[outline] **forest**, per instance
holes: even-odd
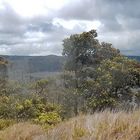
[[[62,72],[54,76],[48,76],[48,78],[37,79],[33,79],[28,82],[22,83],[15,80],[9,80],[7,68],[9,64],[8,60],[2,57],[0,59],[0,140],[8,140],[9,137],[14,140],[67,140],[71,139],[76,140],[84,139],[103,140],[107,139],[127,140],[140,140],[140,130],[139,117],[140,113],[139,109],[140,103],[140,62],[134,59],[122,55],[118,49],[114,48],[112,44],[104,42],[101,42],[97,39],[98,35],[96,30],[91,30],[91,31],[78,34],[74,34],[63,40],[63,51],[62,55],[65,60],[62,68]],[[13,131],[10,135],[11,128],[14,126],[18,127],[17,131],[25,127],[25,131],[29,127],[37,136],[37,131],[40,137],[35,139],[31,136],[24,136],[20,138]],[[97,125],[97,129],[96,133],[86,131],[83,121],[89,121],[88,124],[93,123]],[[109,123],[112,119],[112,133],[110,133]],[[133,126],[128,130],[129,122]],[[113,116],[117,118],[113,123]],[[65,130],[66,130],[65,134],[60,134]],[[74,122],[74,127],[71,127],[72,123]],[[70,129],[72,134],[68,134]],[[91,130],[93,126],[89,125]],[[74,129],[72,133],[70,128]],[[96,124],[98,120],[99,117],[99,123]],[[114,125],[118,123],[118,127]],[[52,136],[56,135],[55,138]]]

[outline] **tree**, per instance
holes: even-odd
[[[138,90],[140,86],[139,82],[140,78],[140,70],[139,63],[133,60],[127,58],[123,56],[118,56],[120,57],[115,57],[111,60],[107,59],[102,61],[100,65],[95,70],[93,75],[83,82],[82,88],[83,90],[83,94],[88,101],[88,106],[93,109],[93,112],[96,108],[101,109],[108,107],[112,108],[117,106],[121,103],[126,102],[133,100],[133,96],[137,96],[136,101],[139,98],[138,91],[136,95],[136,93],[132,93],[132,90]]]
[[[63,44],[63,55],[67,57],[67,60],[65,66],[65,70],[72,71],[73,71],[76,78],[75,87],[76,88],[80,87],[79,86],[79,82],[82,80],[83,80],[81,75],[80,75],[82,71],[90,67],[95,68],[105,59],[111,59],[116,56],[119,56],[120,54],[119,50],[116,49],[112,47],[112,45],[108,43],[99,43],[99,41],[95,38],[97,37],[97,33],[96,30],[92,30],[88,32],[84,32],[80,34],[71,35],[69,38],[64,39]]]
[[[101,62],[102,60],[107,58],[110,59],[116,56],[120,55],[120,51],[112,47],[112,44],[103,42],[101,43],[96,39],[97,35],[97,34],[96,30],[92,30],[88,32],[84,32],[80,34],[71,35],[69,38],[64,39],[63,44],[63,55],[67,57],[66,67],[65,68],[72,71],[80,70],[82,68],[80,67],[86,66],[95,65]]]
[[[66,56],[67,60],[65,66],[65,71],[69,71],[74,73],[73,74],[74,78],[72,79],[72,83],[75,83],[72,88],[76,90],[79,95],[79,96],[83,95],[88,103],[89,103],[89,96],[87,99],[85,91],[90,91],[91,97],[93,97],[95,93],[95,89],[97,94],[97,92],[105,93],[105,91],[103,91],[103,86],[102,88],[100,84],[98,88],[98,84],[96,81],[98,75],[96,72],[97,66],[98,68],[101,64],[103,60],[111,60],[115,57],[120,56],[120,51],[112,47],[112,44],[103,42],[101,43],[96,39],[97,35],[97,34],[96,30],[92,30],[88,32],[84,32],[80,34],[71,35],[71,36],[63,41],[63,47],[64,45],[63,51],[63,55]],[[103,82],[104,79],[100,80]],[[90,99],[93,101],[93,98]],[[106,78],[107,74],[104,78]],[[93,87],[95,86],[96,88]]]
[[[74,113],[74,116],[78,115],[79,111],[80,113],[84,105],[83,103],[83,99],[80,93],[79,88],[76,88],[75,86],[77,81],[73,72],[65,71],[63,75],[62,73],[62,76],[61,76],[63,80],[64,91],[63,98],[63,104],[62,102],[64,109],[64,113],[65,117],[72,117]],[[82,104],[81,102],[82,100]]]

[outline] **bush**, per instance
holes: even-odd
[[[36,119],[34,120],[36,123],[43,124],[55,125],[60,122],[61,122],[61,118],[59,114],[56,112],[47,112],[49,113],[44,113],[40,114],[40,116]]]

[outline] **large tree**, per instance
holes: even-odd
[[[97,34],[96,30],[92,30],[88,32],[84,32],[80,34],[76,34],[72,35],[68,38],[64,39],[63,44],[64,48],[63,49],[63,55],[67,57],[66,69],[75,71],[82,68],[84,66],[88,66],[92,65],[92,66],[97,64],[101,62],[104,59],[109,58],[109,59],[119,55],[119,50],[116,49],[112,47],[112,44],[103,42],[101,43],[96,39],[97,35]]]
[[[73,73],[74,78],[71,84],[79,96],[76,96],[75,102],[77,103],[78,97],[82,95],[83,95],[89,107],[93,109],[97,108],[101,109],[105,107],[111,107],[115,106],[119,101],[120,103],[120,99],[125,99],[126,95],[125,93],[129,91],[130,89],[135,87],[139,87],[140,76],[140,72],[139,65],[138,63],[125,58],[125,57],[120,54],[120,51],[112,47],[113,46],[109,43],[105,43],[105,42],[100,43],[97,39],[97,34],[96,30],[91,30],[91,31],[73,35],[63,41],[63,55],[66,56],[67,60],[65,66],[65,70],[70,72]],[[68,84],[67,87],[69,87]],[[121,98],[118,97],[121,96]]]
[[[80,84],[79,84],[81,80],[83,81],[84,76],[87,77],[87,69],[92,69],[94,70],[102,61],[103,60],[108,59],[112,59],[115,57],[120,55],[119,50],[113,48],[111,44],[103,42],[101,43],[96,39],[97,35],[97,34],[96,30],[92,30],[88,32],[84,32],[80,34],[76,34],[72,35],[68,38],[64,39],[63,44],[63,55],[66,56],[67,60],[65,66],[65,70],[72,71],[74,71],[73,72],[75,76],[75,88],[79,88]],[[84,70],[84,75],[83,73]]]
[[[75,34],[70,36],[70,37],[63,40],[63,54],[66,58],[65,71],[71,71],[69,72],[73,73],[73,77],[74,77],[71,83],[68,87],[75,89],[76,93],[73,94],[76,95],[74,99],[75,104],[74,109],[75,107],[75,113],[77,116],[78,108],[78,101],[80,97],[81,99],[81,90],[83,90],[83,86],[88,78],[96,78],[95,72],[94,72],[98,66],[99,66],[102,61],[103,60],[108,59],[112,59],[115,57],[120,55],[119,51],[116,49],[114,49],[110,43],[104,43],[106,42],[100,43],[97,38],[97,34],[96,30],[92,30],[88,32],[84,32],[80,34]]]

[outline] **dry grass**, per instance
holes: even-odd
[[[39,126],[27,124],[19,124],[7,129],[4,131],[0,133],[1,137],[2,136],[1,140],[140,140],[140,110],[129,113],[121,112],[114,112],[106,111],[98,113],[96,113],[93,115],[81,116],[71,119],[68,121],[60,124],[54,128],[49,130],[46,135],[43,131]]]
[[[8,128],[3,131],[0,132],[0,140],[40,140],[37,138],[41,138],[45,133],[44,132],[40,126],[27,123],[18,123],[20,124],[16,124]],[[42,140],[44,139],[39,139]]]

